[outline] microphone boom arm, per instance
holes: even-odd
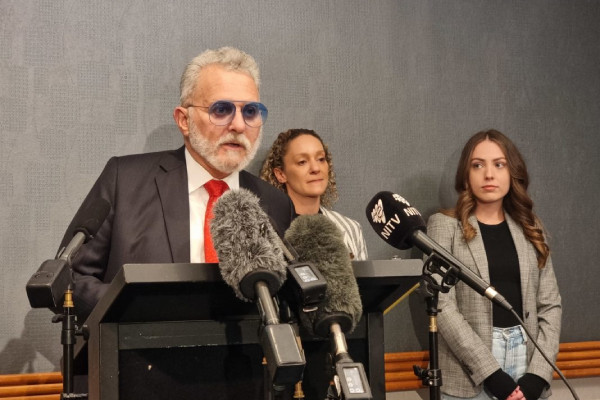
[[[509,312],[514,309],[504,297],[472,271],[458,261],[453,255],[433,241],[430,237],[420,230],[416,230],[413,234],[413,241],[426,255],[435,256],[431,258],[432,263],[431,266],[435,268],[437,273],[444,277],[444,282],[452,286],[456,284],[459,279],[481,295],[486,297]]]

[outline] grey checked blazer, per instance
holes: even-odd
[[[460,282],[446,294],[440,293],[439,302],[438,326],[440,335],[439,346],[439,363],[442,370],[442,392],[459,397],[472,397],[481,392],[483,380],[500,367],[491,352],[492,342],[492,303],[462,282]],[[520,226],[505,212],[509,228],[518,254],[525,325],[548,357],[555,362],[558,351],[562,316],[561,298],[550,257],[545,267],[540,270],[537,266],[536,252],[533,246],[525,237]],[[429,218],[427,231],[429,236],[445,248],[485,281],[490,282],[488,264],[483,242],[475,216],[471,216],[469,221],[477,231],[477,235],[468,243],[463,239],[461,225],[457,219],[438,213]],[[550,383],[552,378],[552,369],[529,339],[526,346],[529,363],[527,371],[541,377]],[[541,397],[545,397],[550,393],[546,391]]]

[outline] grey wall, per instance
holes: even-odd
[[[50,324],[50,312],[30,309],[24,286],[43,261],[52,257],[73,214],[110,156],[173,148],[182,142],[170,115],[178,99],[178,79],[186,62],[204,49],[235,45],[254,55],[262,66],[262,98],[271,110],[263,144],[250,170],[255,171],[278,132],[293,127],[313,128],[323,136],[333,151],[341,197],[335,209],[362,222],[372,259],[420,256],[416,253],[397,251],[380,240],[367,224],[364,207],[380,189],[399,192],[427,215],[454,202],[451,183],[459,152],[467,138],[478,130],[494,127],[513,137],[528,162],[532,179],[530,190],[538,212],[548,229],[564,305],[563,341],[600,340],[596,260],[600,259],[598,221],[600,97],[600,3],[596,1],[512,1],[337,0],[323,1],[251,0],[240,2],[210,1],[178,1],[0,0],[0,217],[3,222],[0,232],[0,374],[57,370],[61,353],[58,325]],[[424,305],[414,295],[386,315],[386,350],[393,351],[425,349]]]

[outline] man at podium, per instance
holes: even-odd
[[[182,134],[184,145],[176,150],[116,157],[110,159],[81,206],[80,212],[100,198],[110,203],[110,211],[94,238],[82,248],[73,259],[75,311],[82,323],[104,294],[115,275],[125,263],[187,263],[218,262],[210,238],[210,233],[205,231],[205,223],[210,218],[212,205],[224,190],[246,188],[258,196],[262,207],[271,218],[279,235],[283,236],[294,215],[293,205],[287,195],[244,170],[256,153],[261,141],[262,131],[267,115],[267,108],[259,101],[259,66],[251,56],[235,48],[224,47],[217,50],[207,50],[190,61],[183,73],[180,85],[180,101],[173,113],[174,120]],[[73,219],[64,237],[61,248],[71,240],[78,223]]]

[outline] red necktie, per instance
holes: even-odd
[[[206,210],[204,226],[204,238],[205,262],[210,263],[214,263],[218,262],[218,258],[214,248],[210,231],[210,221],[214,218],[213,209],[214,204],[221,195],[229,188],[226,182],[219,180],[209,180],[204,186],[209,195],[209,198]]]

